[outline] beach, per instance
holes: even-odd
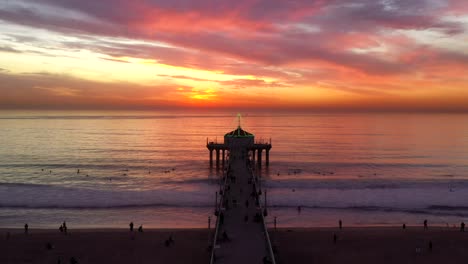
[[[66,235],[58,230],[43,229],[35,230],[29,230],[29,234],[25,235],[23,230],[19,229],[9,230],[3,229],[0,245],[1,250],[0,263],[5,264],[36,263],[60,263],[69,263],[72,256],[80,263],[105,263],[120,264],[137,263],[141,264],[152,263],[208,263],[209,259],[208,242],[208,234],[206,229],[158,229],[144,230],[143,234],[136,231],[132,232],[125,229],[95,229],[69,230]],[[170,247],[166,247],[165,242],[171,235],[175,242]],[[47,250],[47,243],[51,244],[53,248]],[[10,239],[6,238],[6,233],[10,231]]]
[[[208,242],[208,234],[206,229],[145,229],[143,233],[131,232],[125,229],[95,229],[69,230],[67,236],[57,230],[30,230],[27,236],[22,229],[7,230],[2,229],[0,263],[10,264],[31,263],[57,263],[59,257],[63,263],[69,263],[71,257],[75,257],[79,263],[209,263]],[[269,230],[273,242],[277,248],[276,259],[278,263],[383,263],[464,263],[468,257],[468,232],[460,232],[459,227],[429,227],[429,230],[423,230],[422,226],[411,226],[404,230],[400,227],[345,227],[341,230],[334,228],[285,228]],[[169,247],[165,247],[165,241],[171,234],[176,243]],[[49,250],[45,247],[49,241],[54,248]],[[337,234],[337,243],[333,244],[333,234]],[[429,241],[433,242],[433,250],[429,250]],[[5,236],[7,232],[12,233],[8,241]]]
[[[466,248],[468,244],[468,232],[460,232],[458,227],[431,227],[425,231],[421,225],[416,227],[408,227],[404,230],[400,227],[345,227],[341,230],[337,228],[283,229],[278,229],[276,233],[271,230],[272,238],[278,249],[276,257],[278,263],[357,263],[361,264],[382,263],[454,263],[465,263],[468,258],[468,252]],[[333,244],[333,234],[337,234],[337,243]],[[431,240],[434,248],[430,252],[429,245]]]

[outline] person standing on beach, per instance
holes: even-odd
[[[130,231],[133,232],[134,225],[133,222],[130,222],[129,227],[130,227]]]
[[[465,231],[465,224],[463,221],[461,224],[460,231],[463,232]]]
[[[67,233],[67,228],[65,220],[62,225],[63,230],[66,235]]]
[[[24,226],[24,231],[27,236],[28,233],[28,228],[29,230],[27,222]]]
[[[342,227],[342,221],[340,218],[339,223],[339,228],[341,231]]]
[[[428,230],[428,227],[427,220],[428,219],[424,220],[423,225],[424,223],[424,230]]]

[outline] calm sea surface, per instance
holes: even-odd
[[[0,227],[20,227],[28,222],[31,227],[58,227],[65,219],[70,227],[126,227],[130,221],[149,227],[204,227],[213,211],[215,192],[218,188],[218,173],[209,167],[206,145],[207,138],[221,142],[224,134],[237,127],[235,113],[131,112],[5,112],[0,112]],[[264,186],[268,189],[270,207],[269,222],[276,215],[280,226],[334,226],[339,218],[349,225],[372,225],[419,224],[426,218],[430,224],[450,225],[468,222],[468,115],[458,114],[326,114],[246,113],[242,123],[244,129],[255,134],[257,140],[272,140],[271,163],[269,168],[263,167],[261,171]],[[302,206],[300,214],[296,206]]]

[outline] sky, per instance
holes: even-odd
[[[468,1],[462,0],[230,0],[0,0],[0,109],[165,109],[182,108],[211,109],[288,109],[327,111],[443,111],[468,112]]]

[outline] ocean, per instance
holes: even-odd
[[[213,217],[215,198],[221,172],[209,167],[209,153],[206,147],[207,140],[222,142],[224,134],[237,127],[236,113],[227,112],[137,111],[79,111],[1,111],[0,119],[0,228],[21,227],[27,222],[31,228],[56,228],[65,220],[70,228],[127,228],[129,222],[155,228],[187,228],[207,226],[209,216]],[[242,128],[256,135],[256,140],[271,140],[270,167],[263,166],[259,171],[268,194],[269,224],[275,216],[280,227],[336,226],[338,219],[342,219],[345,225],[420,225],[425,218],[433,225],[457,225],[462,221],[468,222],[468,114],[441,114],[369,113],[339,114],[289,113],[283,112],[267,113],[243,113]]]

